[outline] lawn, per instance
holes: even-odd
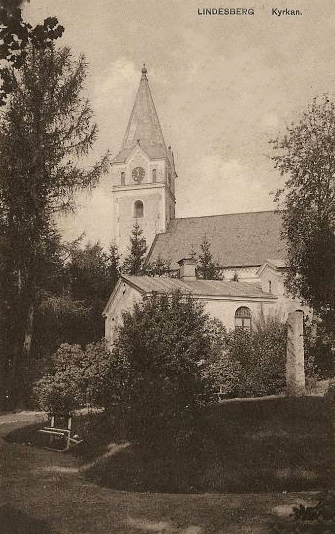
[[[193,435],[189,436],[177,448],[167,440],[154,449],[135,443],[124,448],[110,447],[110,451],[84,470],[86,477],[110,488],[131,491],[146,491],[184,493],[211,492],[227,493],[321,490],[331,487],[333,480],[333,460],[332,412],[329,400],[321,397],[304,397],[300,398],[277,398],[264,400],[231,402],[214,405],[204,410],[198,420],[198,427]]]
[[[76,420],[76,432],[86,435],[85,444],[72,452],[81,460],[81,472],[89,480],[112,489],[141,492],[194,493],[212,492],[223,493],[273,492],[321,490],[331,487],[333,480],[333,464],[332,408],[329,399],[322,397],[281,398],[247,400],[217,404],[204,409],[197,419],[197,427],[193,434],[184,436],[177,446],[167,438],[155,447],[136,444],[116,442],[113,431],[102,413],[91,418],[83,417]],[[26,427],[9,435],[8,440],[24,443],[36,443],[36,427]]]
[[[77,459],[70,454],[62,454],[2,439],[16,426],[30,423],[26,420],[34,421],[35,416],[12,414],[8,418],[0,417],[0,534],[146,534],[150,533],[168,534],[275,534],[270,525],[276,516],[289,514],[293,505],[316,503],[317,497],[316,493],[222,494],[180,494],[125,492],[100,486],[87,480],[81,475]],[[23,431],[11,433],[11,437],[34,437],[27,426]]]

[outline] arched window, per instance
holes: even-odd
[[[125,172],[121,172],[121,185],[125,185]]]
[[[235,313],[235,328],[241,328],[245,330],[251,331],[251,312],[249,308],[244,306],[238,308]]]
[[[144,213],[144,208],[143,203],[141,200],[137,200],[134,204],[134,218],[139,218],[143,217]]]
[[[157,173],[156,169],[153,169],[152,172],[152,182],[155,183],[156,183],[157,179]]]

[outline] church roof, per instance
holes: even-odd
[[[150,159],[168,158],[168,151],[163,136],[156,109],[152,97],[147,77],[147,71],[144,64],[142,70],[142,74],[139,87],[126,131],[123,141],[121,149],[118,155],[114,158],[113,163],[124,163],[138,143]]]
[[[194,296],[205,297],[232,297],[251,298],[276,299],[274,295],[265,292],[256,284],[241,282],[210,280],[201,280],[187,281],[179,279],[160,277],[138,276],[123,275],[122,279],[145,294],[155,292],[162,294],[169,294],[179,289],[185,295],[190,294]]]
[[[273,211],[264,211],[262,212],[255,212],[184,218],[171,220],[167,232],[156,235],[148,255],[147,261],[153,262],[159,257],[171,261],[171,269],[178,269],[178,260],[193,250],[199,255],[201,245],[205,236],[209,243],[213,259],[218,262],[221,267],[233,267],[261,266],[267,258],[274,258],[282,263],[286,260],[285,245],[280,236],[281,228],[281,214]]]

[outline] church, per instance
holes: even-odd
[[[255,212],[181,218],[175,218],[176,193],[175,182],[178,177],[171,147],[166,145],[148,82],[147,70],[144,64],[142,69],[140,83],[121,148],[111,164],[112,196],[114,219],[114,239],[121,255],[126,254],[133,225],[138,222],[146,239],[148,249],[147,262],[153,262],[159,258],[166,260],[175,274],[172,278],[122,275],[104,309],[106,340],[112,346],[117,328],[121,323],[123,311],[132,309],[134,303],[153,293],[170,293],[177,289],[201,301],[206,311],[221,320],[228,329],[236,327],[252,328],[252,319],[261,313],[277,313],[285,320],[289,312],[302,307],[285,291],[284,278],[286,267],[285,243],[281,239],[281,214],[274,211]],[[198,253],[205,237],[209,241],[213,258],[220,266],[222,280],[197,280],[195,262],[189,256],[191,250]]]

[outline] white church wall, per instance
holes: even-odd
[[[148,250],[151,245],[156,233],[165,231],[165,187],[161,184],[153,184],[152,186],[142,187],[135,187],[130,189],[124,190],[113,191],[114,201],[114,225],[115,239],[121,255],[126,255],[128,251],[129,240],[133,225],[137,222],[143,231],[143,236],[146,238]],[[139,200],[143,203],[143,217],[138,218],[134,217],[134,203]]]
[[[258,268],[257,266],[252,266],[250,267],[238,267],[234,268],[232,267],[222,268],[221,271],[225,280],[233,280],[235,275],[236,273],[237,275],[239,280],[248,281],[252,281],[252,283],[257,276],[256,275]]]
[[[260,275],[261,286],[263,291],[271,293],[279,297],[284,297],[286,293],[284,283],[284,275],[282,271],[275,270],[268,266],[266,266],[263,270]]]
[[[213,317],[218,318],[229,331],[235,328],[235,313],[238,308],[242,306],[245,306],[249,308],[251,312],[252,319],[258,317],[262,312],[266,315],[273,313],[276,309],[277,301],[269,302],[257,302],[245,299],[246,300],[209,300],[205,302],[205,311]]]
[[[111,348],[116,336],[118,328],[123,324],[122,314],[126,311],[132,311],[134,304],[142,301],[142,296],[140,292],[128,285],[122,282],[119,287],[107,311],[105,319],[105,335],[108,347]]]
[[[306,306],[303,306],[299,300],[292,297],[285,288],[285,271],[274,269],[267,265],[263,270],[260,275],[261,286],[263,291],[269,292],[278,297],[276,308],[278,315],[283,319],[281,320],[286,321],[289,313],[299,309],[303,310],[305,315],[310,315],[312,312],[310,308]]]

